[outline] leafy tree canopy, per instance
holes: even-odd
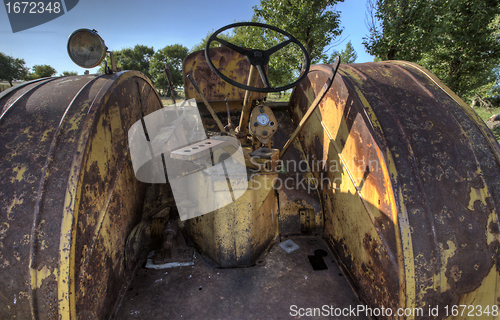
[[[364,40],[364,45],[369,53],[380,58],[391,60],[396,59],[412,61],[420,64],[432,71],[454,91],[463,97],[470,100],[473,95],[479,91],[484,91],[486,87],[493,87],[498,80],[498,67],[500,63],[500,50],[499,25],[500,6],[497,0],[371,0],[368,5],[372,15],[368,24],[369,34]]]
[[[11,86],[13,85],[12,82],[14,80],[24,80],[27,75],[29,70],[25,65],[24,59],[15,58],[6,55],[0,52],[0,79],[8,81]]]
[[[32,68],[33,72],[28,75],[27,78],[31,80],[41,78],[47,77],[51,77],[57,73],[57,72],[54,68],[49,65],[34,65]]]
[[[120,68],[123,70],[136,70],[141,72],[149,78],[151,77],[149,70],[150,64],[150,60],[154,54],[154,48],[143,45],[137,45],[132,48],[126,48],[117,51],[113,51],[116,67],[116,68]],[[111,67],[111,62],[109,54],[106,58],[106,60],[108,67]],[[101,64],[99,71],[104,73],[104,60]]]
[[[168,64],[172,78],[173,86],[178,87],[183,85],[182,68],[182,64],[189,52],[188,48],[179,44],[169,45],[157,51],[150,60],[150,70],[151,78],[156,88],[168,88],[168,81],[165,72],[165,65]]]
[[[278,0],[261,0],[260,7],[254,5],[254,17],[265,23],[278,27],[288,32],[297,38],[304,46],[308,52],[313,63],[318,63],[326,58],[325,49],[334,40],[341,35],[343,30],[340,26],[340,13],[334,10],[334,6],[339,2],[343,2],[343,0],[290,0],[286,1]]]
[[[357,58],[357,54],[352,45],[352,44],[350,40],[346,45],[346,49],[339,51],[334,51],[329,58],[325,62],[329,64],[333,63],[337,56],[340,56],[341,62],[342,63],[346,64],[355,62]]]
[[[302,54],[299,47],[294,44],[290,44],[270,56],[268,67],[268,78],[272,86],[276,87],[291,83],[296,78],[302,67]],[[236,45],[247,48],[266,50],[284,41],[284,37],[278,33],[268,29],[255,27],[239,27],[234,29],[228,41]],[[254,15],[253,22],[263,22]]]
[[[200,43],[196,44],[191,50],[191,52],[199,51],[200,50],[204,50],[208,41],[209,37],[216,31],[214,30],[210,31],[212,32],[207,33],[207,35],[202,39]],[[229,41],[235,44],[234,39],[233,40],[234,33],[223,33],[218,36],[218,37],[227,41]],[[219,46],[220,44],[219,42],[215,41],[213,41],[210,46],[210,48],[214,48]]]
[[[63,71],[63,73],[59,76],[72,76],[77,75],[79,74],[75,71]]]
[[[253,22],[265,23],[279,28],[293,35],[303,44],[311,59],[312,64],[326,59],[326,47],[343,32],[340,26],[340,13],[334,10],[335,4],[344,0],[290,0],[286,1],[276,0],[261,0],[260,6],[253,6],[254,11]],[[298,75],[304,63],[300,48],[296,45],[290,44],[272,55],[269,62],[268,77],[272,86],[281,86],[292,82]],[[235,29],[230,36],[230,42],[242,46],[255,49],[268,49],[284,41],[284,37],[280,34],[267,29],[250,27],[241,27]]]

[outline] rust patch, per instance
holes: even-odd
[[[341,170],[331,173],[330,179],[339,179],[335,184],[336,190],[322,191],[321,196],[325,217],[325,234],[362,294],[371,306],[391,305],[406,306],[409,302],[416,306],[457,304],[463,296],[476,293],[495,262],[498,270],[498,209],[500,205],[500,165],[489,135],[482,134],[481,125],[439,85],[418,69],[404,63],[383,62],[342,66],[339,75],[316,115],[300,137],[305,153],[323,160],[334,160],[342,162]],[[290,104],[294,122],[299,120],[323,83],[328,69],[321,66],[311,68],[308,82],[304,81],[293,93]],[[376,273],[388,272],[387,285],[400,294],[390,295],[389,302],[379,289],[382,284],[373,281],[370,270]],[[355,167],[360,160],[376,160],[382,170],[378,172],[369,165]],[[401,290],[414,290],[415,300],[407,299],[409,293]],[[391,203],[389,194],[401,199],[401,203]],[[414,272],[415,278],[404,278],[408,272]],[[362,241],[355,239],[350,233],[358,235]],[[412,242],[402,243],[403,236]],[[387,253],[381,254],[382,247]],[[490,295],[500,295],[499,291]]]
[[[140,214],[142,184],[136,181],[132,171],[125,140],[129,126],[140,117],[141,104],[130,97],[130,91],[121,90],[127,80],[138,78],[150,87],[151,83],[138,72],[124,72],[111,75],[73,77],[73,81],[57,78],[27,85],[0,98],[0,109],[5,110],[0,121],[1,143],[0,174],[7,183],[0,191],[0,263],[3,267],[0,282],[2,293],[10,302],[0,305],[0,318],[10,319],[14,316],[21,318],[53,319],[72,315],[83,319],[86,313],[74,314],[83,309],[74,305],[82,305],[98,318],[111,314],[113,304],[118,297],[117,290],[107,288],[121,288],[128,277],[121,268],[125,234],[130,231]],[[85,259],[96,269],[86,273],[86,278],[102,279],[90,290],[77,284],[78,292],[94,298],[86,301],[73,299],[76,292],[69,287],[79,278],[77,269]],[[149,91],[156,97],[143,109],[150,112],[161,105],[155,91]],[[102,253],[111,264],[89,255],[92,251]],[[112,189],[116,192],[105,207],[103,199]],[[111,218],[98,221],[99,214],[106,218],[104,213],[109,207]],[[86,163],[92,152],[96,154],[97,160]],[[105,174],[116,174],[119,178],[109,178]],[[96,304],[95,300],[106,301],[106,305]],[[83,233],[76,232],[79,227],[87,228]],[[83,249],[75,250],[77,242]],[[96,241],[91,242],[98,229]],[[133,79],[135,91],[137,97],[137,88]],[[115,188],[109,187],[114,180]],[[84,179],[88,175],[92,181]],[[88,198],[93,193],[96,197]]]
[[[196,98],[198,103],[203,101],[196,91],[190,81],[186,78],[188,74],[192,73],[195,80],[198,84],[205,97],[210,103],[215,102],[224,102],[225,98],[231,101],[243,101],[245,90],[229,85],[212,72],[206,61],[204,51],[198,51],[191,54],[184,60],[183,67],[183,72],[185,93],[186,99]],[[219,68],[224,75],[240,83],[247,84],[250,65],[244,56],[226,47],[210,48],[210,56],[215,66]],[[255,100],[262,100],[267,94],[264,93],[254,93],[252,97]],[[262,80],[259,78],[256,86],[263,87]]]

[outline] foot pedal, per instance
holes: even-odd
[[[145,268],[150,269],[156,269],[158,270],[172,268],[176,267],[189,266],[194,265],[195,254],[193,249],[193,251],[191,255],[191,260],[186,262],[170,262],[162,264],[155,264],[153,263],[153,259],[155,252],[155,251],[150,252],[146,263]]]
[[[296,243],[289,239],[279,244],[279,245],[286,253],[290,253],[300,248]]]
[[[177,221],[173,220],[169,220],[165,225],[162,234],[162,244],[161,248],[155,251],[152,255],[151,259],[149,259],[146,265],[146,269],[150,260],[149,268],[160,269],[167,268],[184,265],[192,265],[194,262],[194,248],[187,246],[183,236],[179,229]]]

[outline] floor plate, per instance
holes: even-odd
[[[332,308],[356,308],[359,303],[351,288],[336,264],[325,242],[320,237],[292,239],[300,248],[288,254],[277,245],[254,267],[223,269],[215,268],[197,253],[194,265],[161,270],[140,268],[130,285],[115,318],[120,319],[295,319],[302,313],[306,319],[367,319],[362,317],[306,316],[307,308],[319,308],[326,316],[325,310],[332,314]],[[318,249],[325,250],[328,254],[322,258],[329,269],[314,271],[308,258]]]

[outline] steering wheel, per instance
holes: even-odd
[[[209,66],[212,70],[215,73],[221,78],[232,85],[242,89],[258,92],[275,92],[284,91],[297,85],[306,77],[310,67],[310,57],[303,45],[293,36],[287,32],[273,26],[265,24],[253,22],[242,22],[228,25],[219,29],[212,34],[208,40],[205,50],[205,56]],[[214,40],[229,48],[245,56],[248,62],[256,68],[265,87],[262,88],[250,86],[234,81],[220,72],[214,65],[210,58],[208,53],[210,45]],[[270,86],[265,70],[265,65],[268,64],[270,56],[291,43],[295,43],[299,46],[303,54],[305,65],[300,76],[295,82],[279,87],[274,88]],[[287,37],[289,39],[267,50],[247,49],[237,46],[223,39],[216,37],[221,33],[229,29],[243,26],[252,26],[264,28],[275,31]]]

